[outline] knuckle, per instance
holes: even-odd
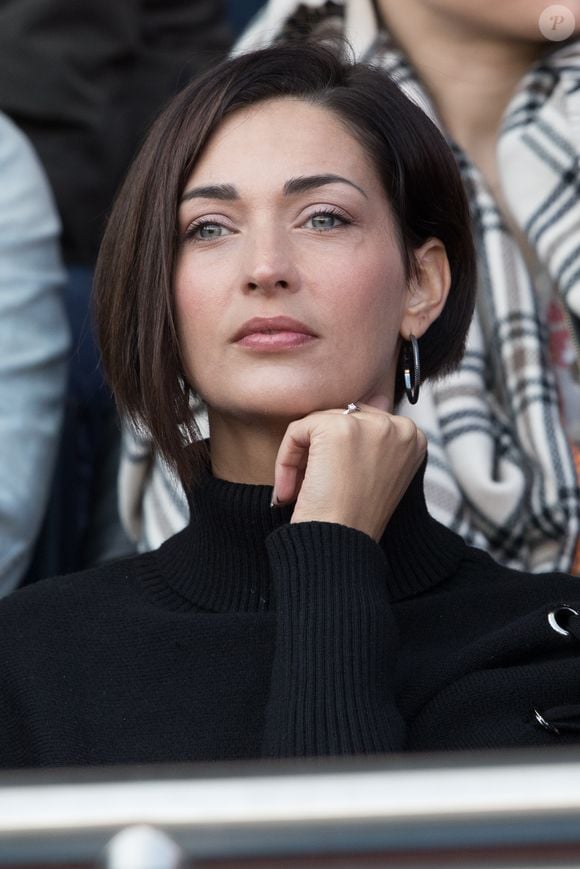
[[[340,416],[336,416],[336,431],[343,437],[352,437],[356,432],[358,427],[354,424],[356,422],[348,416],[338,415]]]
[[[292,440],[297,433],[300,429],[299,421],[293,421],[288,424],[286,429],[285,436],[286,439]]]
[[[411,444],[417,441],[418,428],[415,423],[410,419],[406,417],[399,417],[396,424],[398,437],[399,437],[400,441],[406,444]]]
[[[387,435],[391,433],[393,429],[393,417],[388,414],[384,414],[380,415],[376,414],[373,419],[375,420],[378,427],[381,432]]]
[[[380,417],[377,415],[374,419],[374,423],[376,427],[377,436],[380,442],[384,442],[385,444],[391,440],[394,428],[392,418],[386,414]]]

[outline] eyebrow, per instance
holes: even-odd
[[[365,191],[358,185],[346,178],[335,174],[318,174],[310,176],[303,176],[291,179],[284,184],[283,191],[284,195],[295,195],[319,187],[335,183],[344,183],[358,190],[363,196],[368,197]],[[192,188],[183,194],[181,203],[196,198],[215,199],[225,201],[239,200],[240,196],[236,188],[230,184],[218,184]]]
[[[358,185],[346,178],[335,174],[320,174],[316,175],[300,177],[287,181],[284,186],[284,194],[288,195],[300,193],[318,187],[334,183],[344,183],[355,188],[366,198],[368,198],[366,192]]]
[[[217,184],[192,188],[181,197],[181,202],[187,201],[196,198],[216,199],[226,201],[239,199],[239,193],[233,185],[229,184]]]

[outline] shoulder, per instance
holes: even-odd
[[[155,553],[148,553],[118,560],[105,565],[73,574],[43,580],[17,590],[0,601],[0,650],[13,642],[37,642],[45,635],[50,637],[52,642],[61,634],[81,634],[92,624],[113,619],[130,605],[138,606],[142,597],[142,577],[156,570]]]
[[[0,111],[0,159],[1,163],[18,161],[25,154],[27,155],[26,159],[30,159],[34,160],[33,150],[26,137],[19,129],[16,125],[7,115]]]
[[[44,174],[40,162],[32,145],[27,137],[7,115],[0,111],[0,169],[4,172],[8,169],[15,171],[20,171],[27,174],[32,173],[34,181],[40,181],[45,185]],[[27,180],[26,175],[22,180]]]
[[[558,572],[535,573],[518,570],[499,564],[485,551],[468,546],[456,573],[443,585],[442,590],[481,601],[482,605],[514,605],[520,605],[524,609],[554,602],[580,602],[580,577]]]
[[[42,229],[53,236],[58,233],[60,225],[52,191],[40,160],[32,144],[22,131],[4,113],[0,112],[0,170],[3,180],[0,190],[0,206],[9,212],[9,218],[12,223],[16,220],[23,230],[27,230],[27,221],[37,225],[41,216],[45,222]]]

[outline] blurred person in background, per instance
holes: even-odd
[[[89,298],[93,271],[104,223],[116,190],[149,125],[164,103],[194,76],[225,54],[232,43],[223,0],[5,0],[0,5],[0,107],[30,138],[48,175],[62,222],[62,249],[67,272],[65,299],[73,340],[63,439],[50,505],[40,545],[26,581],[68,570],[133,549],[120,530],[116,502],[116,486],[119,428],[112,400],[102,378],[89,315]]]
[[[20,583],[29,565],[49,495],[64,409],[68,352],[70,340],[63,299],[65,276],[59,245],[60,225],[51,190],[34,150],[24,136],[6,116],[0,113],[0,596],[8,594]]]
[[[404,402],[398,410],[412,417],[427,434],[430,446],[425,490],[430,509],[439,520],[506,565],[532,570],[579,570],[578,546],[580,518],[577,460],[580,438],[580,390],[578,384],[577,335],[580,310],[580,201],[578,197],[580,137],[580,1],[568,0],[558,11],[537,0],[475,4],[457,0],[350,0],[341,2],[271,0],[236,45],[240,53],[269,43],[338,31],[344,33],[359,57],[384,67],[441,128],[454,148],[470,201],[479,268],[478,303],[465,357],[459,371],[443,382],[429,385],[419,408]],[[154,458],[146,434],[138,438],[127,435],[119,482],[123,519],[142,549],[154,548],[188,521],[188,507],[178,482],[159,457]]]

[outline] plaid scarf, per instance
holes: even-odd
[[[429,438],[429,457],[425,480],[426,500],[434,517],[506,565],[534,571],[570,570],[580,529],[580,494],[572,455],[563,427],[555,378],[548,360],[546,314],[519,246],[477,168],[452,143],[470,200],[479,267],[478,304],[468,337],[466,354],[458,371],[443,380],[422,385],[420,402],[414,407],[403,401],[397,411],[413,418]],[[560,295],[572,323],[580,312],[580,204],[579,193],[580,95],[580,46],[575,42],[548,55],[526,75],[505,114],[498,145],[499,169],[505,196],[515,220],[539,264]],[[404,56],[377,27],[371,0],[334,2],[271,0],[236,46],[239,53],[291,35],[341,28],[360,58],[385,67],[404,92],[438,123],[434,109]],[[170,469],[152,454],[148,438],[126,434],[120,473],[120,503],[123,522],[144,549],[153,548],[187,524],[188,510],[184,494]]]

